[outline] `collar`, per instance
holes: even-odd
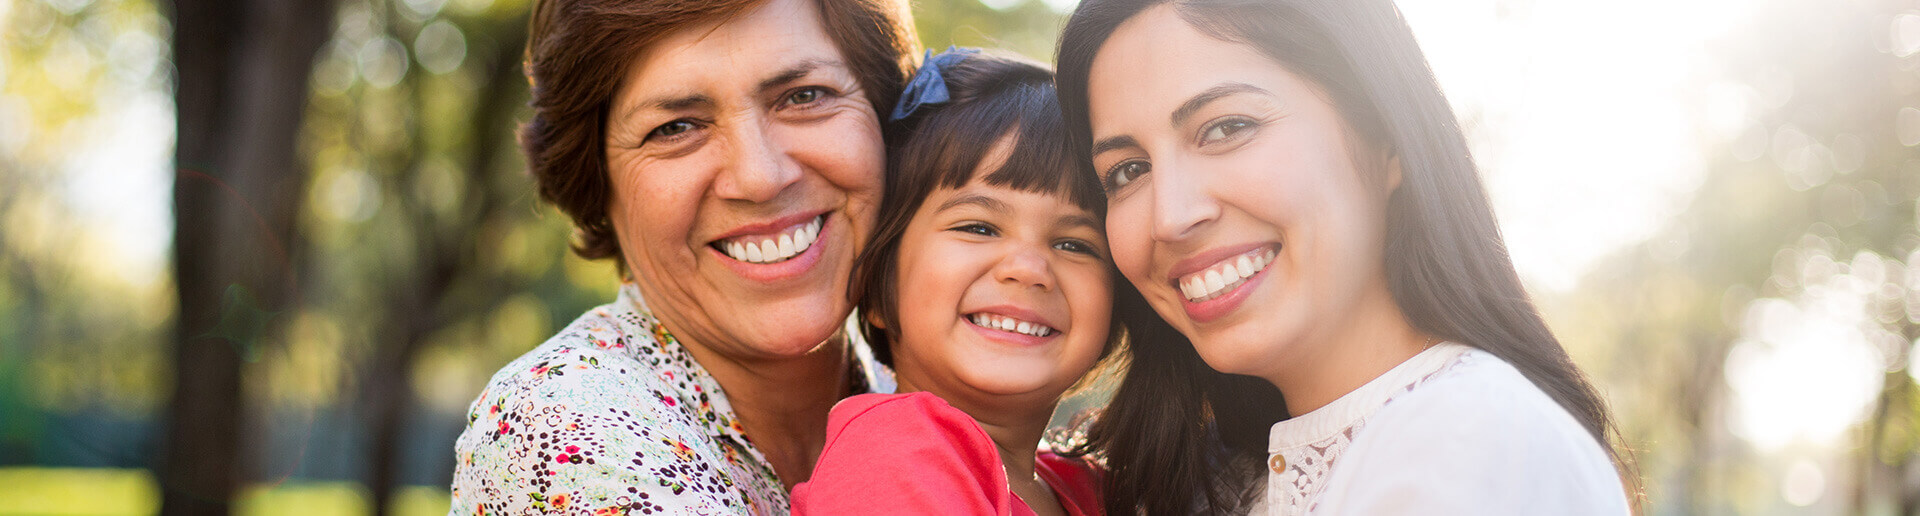
[[[674,400],[662,400],[680,407],[692,418],[702,423],[710,436],[737,440],[761,464],[768,463],[745,434],[721,386],[650,311],[636,284],[622,283],[616,300],[610,307],[611,314],[618,325],[628,353],[649,366],[674,392]],[[850,337],[848,374],[853,395],[877,391],[874,386],[891,392],[893,383],[892,374],[871,358],[866,342]]]
[[[1451,342],[1440,342],[1417,354],[1353,391],[1318,409],[1274,424],[1269,434],[1269,451],[1274,452],[1315,443],[1347,430],[1362,422],[1394,397],[1413,388],[1424,379],[1441,370],[1455,359],[1474,348]]]

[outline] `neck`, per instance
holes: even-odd
[[[1024,407],[1006,407],[1007,403],[993,404],[984,403],[967,396],[951,396],[935,392],[950,404],[971,416],[992,439],[1006,474],[1010,489],[1040,515],[1058,513],[1060,505],[1049,487],[1036,478],[1035,465],[1038,446],[1057,403],[1057,395],[1050,403],[1013,403]],[[896,373],[898,391],[903,393],[923,391],[912,379],[912,370]]]
[[[837,337],[830,342],[801,357],[766,360],[737,359],[683,339],[682,343],[699,363],[721,386],[744,432],[767,459],[787,489],[810,478],[813,465],[824,445],[828,413],[833,405],[849,394],[847,344]]]
[[[1261,375],[1283,393],[1289,412],[1296,416],[1316,410],[1363,386],[1426,349],[1433,337],[1412,327],[1384,285],[1379,283],[1360,299],[1344,318],[1325,326],[1326,330],[1300,343],[1297,348],[1303,350],[1283,370]]]

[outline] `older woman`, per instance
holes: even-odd
[[[520,513],[555,510],[583,513],[777,514],[788,511],[786,489],[807,479],[824,438],[828,408],[848,394],[866,392],[870,372],[855,361],[839,331],[850,310],[846,284],[855,255],[867,237],[881,190],[883,149],[878,109],[896,102],[913,46],[903,8],[877,0],[543,0],[535,6],[527,58],[535,112],[521,137],[542,197],[572,216],[579,232],[576,252],[587,258],[616,258],[625,279],[616,301],[594,309],[496,374],[471,408],[468,427],[458,440],[452,513]]]

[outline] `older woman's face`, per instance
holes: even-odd
[[[788,358],[809,352],[839,328],[851,308],[845,291],[853,259],[868,237],[881,189],[884,152],[875,109],[867,100],[856,77],[821,26],[815,6],[807,0],[770,0],[736,18],[684,29],[643,50],[634,60],[608,114],[606,150],[614,190],[609,214],[627,262],[650,308],[679,337],[743,360]]]

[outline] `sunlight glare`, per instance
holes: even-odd
[[[1797,441],[1829,446],[1838,444],[1849,428],[1863,419],[1881,387],[1885,367],[1882,355],[1865,330],[1878,323],[1867,310],[1867,302],[1877,288],[1844,272],[1815,281],[1793,299],[1763,298],[1748,304],[1741,337],[1726,358],[1726,382],[1732,390],[1733,408],[1729,413],[1731,430],[1759,448],[1776,451]]]

